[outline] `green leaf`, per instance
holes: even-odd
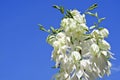
[[[97,29],[99,25],[99,24],[95,22],[94,21],[94,25],[96,26]]]
[[[61,27],[60,29],[56,29],[56,33],[62,32],[63,30]]]
[[[37,25],[40,26],[40,30],[43,31],[50,33],[50,30],[47,30],[40,24]]]
[[[48,38],[48,40],[56,37],[54,36],[49,35]]]
[[[60,64],[59,63],[58,67],[54,66],[51,68],[60,68]]]
[[[104,18],[100,18],[98,21],[98,23],[101,23],[104,19],[105,21],[105,16]]]
[[[64,13],[64,7],[63,6],[54,5],[51,7],[58,9],[63,15]]]
[[[60,9],[60,7],[56,5],[54,5],[51,7],[58,9]]]
[[[70,39],[70,40],[73,45],[73,40],[71,36]]]
[[[105,29],[101,27],[97,29],[100,30],[98,31]]]
[[[98,15],[96,11],[96,13],[86,12],[86,14],[88,14],[97,18],[98,18]]]
[[[60,11],[63,15],[64,13],[64,7],[60,6]]]
[[[37,25],[40,26],[40,30],[45,31],[47,30],[40,24]]]
[[[73,16],[70,11],[71,10],[67,10],[67,12],[65,16],[65,17],[72,18],[73,18]]]
[[[50,28],[53,32],[55,30],[54,27],[51,26]]]
[[[98,18],[98,13],[96,11],[95,16],[96,17]]]
[[[52,68],[56,68],[56,66],[52,66],[54,67],[50,67]]]
[[[93,39],[91,38],[93,37],[89,37],[87,38],[83,40],[86,40]]]
[[[96,28],[96,26],[94,25],[89,28],[92,29]]]
[[[50,27],[50,28],[52,32],[52,34],[56,34],[57,33],[56,29],[53,28],[55,27]]]
[[[50,29],[48,29],[48,32],[50,32]]]
[[[96,3],[94,4],[88,8],[89,11],[94,9],[98,7],[98,5]]]

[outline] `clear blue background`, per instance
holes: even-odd
[[[51,46],[47,44],[45,40],[48,34],[41,31],[40,31],[38,26],[36,25],[39,23],[43,24],[48,30],[49,26],[53,26],[57,29],[59,27],[62,16],[57,10],[51,7],[53,4],[62,5],[66,8],[71,9],[75,9],[75,8],[81,11],[82,12],[86,9],[92,4],[94,3],[98,3],[99,7],[94,11],[98,11],[100,15],[100,17],[106,17],[106,20],[101,24],[105,27],[109,29],[110,33],[110,34],[107,40],[111,45],[112,46],[112,50],[110,51],[114,52],[116,60],[112,60],[113,67],[112,68],[112,73],[110,77],[106,77],[102,80],[119,80],[120,78],[120,1],[118,0],[68,0],[0,0],[0,80],[50,80],[53,74],[55,74],[57,71],[51,68],[52,67],[54,63],[51,59],[51,54],[52,48]],[[87,17],[88,21],[88,25],[93,22],[94,19],[90,19],[93,17]]]

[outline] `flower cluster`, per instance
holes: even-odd
[[[80,14],[80,12],[76,10],[70,10],[70,14],[72,15],[72,19],[71,17],[66,17],[62,19],[60,29],[63,29],[57,33],[49,35],[47,39],[48,43],[52,45],[54,49],[52,52],[52,59],[56,62],[55,67],[55,68],[59,68],[59,72],[55,75],[55,80],[94,80],[98,78],[102,78],[105,74],[109,75],[110,73],[111,64],[110,61],[111,55],[112,57],[110,50],[110,44],[104,39],[108,36],[109,32],[106,28],[95,28],[91,30],[87,27],[86,23],[85,14]]]

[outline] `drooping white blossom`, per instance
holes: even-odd
[[[94,43],[94,44],[91,45],[90,49],[90,53],[95,54],[99,53],[99,49],[98,45]]]
[[[102,38],[103,36],[103,38],[108,36],[109,32],[106,28],[102,28],[104,29],[100,30],[100,34]]]

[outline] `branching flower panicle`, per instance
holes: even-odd
[[[110,59],[112,55],[110,52],[110,44],[104,39],[108,37],[109,33],[109,32],[106,28],[100,27],[99,28],[99,24],[106,18],[99,18],[97,13],[96,13],[89,12],[97,7],[97,4],[95,4],[91,6],[87,9],[84,14],[82,14],[77,10],[67,10],[65,14],[65,12],[64,8],[61,6],[54,5],[53,7],[59,10],[60,10],[61,13],[64,14],[64,18],[61,20],[60,27],[59,29],[55,29],[52,27],[48,30],[44,29],[42,25],[40,25],[40,29],[49,33],[49,35],[47,38],[47,42],[54,48],[52,52],[52,58],[56,63],[54,68],[59,68],[59,72],[55,75],[55,80],[94,80],[98,78],[102,78],[105,74],[109,75],[110,73],[111,64]],[[89,28],[86,24],[86,20],[85,15],[89,15],[88,14],[97,18],[98,20],[98,22],[90,27]]]

